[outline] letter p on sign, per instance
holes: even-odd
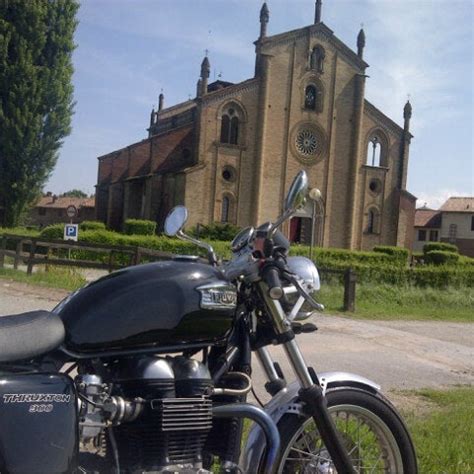
[[[64,240],[70,240],[77,241],[78,239],[78,224],[66,224],[64,227]]]

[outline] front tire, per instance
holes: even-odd
[[[350,387],[330,389],[326,392],[327,404],[352,460],[355,470],[358,474],[379,473],[402,474],[417,474],[417,465],[415,451],[409,434],[400,416],[392,405],[381,395]],[[337,472],[321,439],[312,418],[289,414],[285,414],[278,423],[281,440],[281,452],[277,465],[279,474],[331,474]]]

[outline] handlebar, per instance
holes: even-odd
[[[268,287],[268,293],[269,297],[275,300],[279,300],[283,296],[284,292],[281,281],[280,276],[280,272],[278,268],[274,265],[270,265],[263,268],[262,274],[262,278]]]

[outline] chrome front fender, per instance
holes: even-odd
[[[300,387],[299,383],[295,381],[275,395],[264,407],[265,412],[269,414],[275,423],[278,423],[282,416],[287,413],[302,414],[302,407],[298,400],[298,394]],[[250,431],[241,453],[241,459],[239,465],[244,473],[256,472],[265,447],[265,437],[258,425],[254,425]],[[328,388],[347,386],[360,388],[375,393],[380,390],[380,386],[374,382],[361,376],[350,373],[334,371],[335,372],[323,372],[318,375],[324,394]]]

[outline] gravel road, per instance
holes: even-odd
[[[298,342],[308,363],[318,371],[329,370],[340,370],[357,373],[373,380],[382,385],[383,390],[391,390],[447,386],[457,384],[474,384],[474,324],[443,322],[365,321],[330,315],[319,315],[314,321],[319,327],[319,332],[298,336]],[[0,316],[38,309],[52,309],[61,299],[67,295],[66,291],[48,289],[4,280],[0,280]],[[285,357],[279,348],[272,348],[275,359],[279,361],[289,381],[293,378]],[[263,383],[256,386],[257,394],[264,395]],[[257,375],[261,371],[256,367]]]

